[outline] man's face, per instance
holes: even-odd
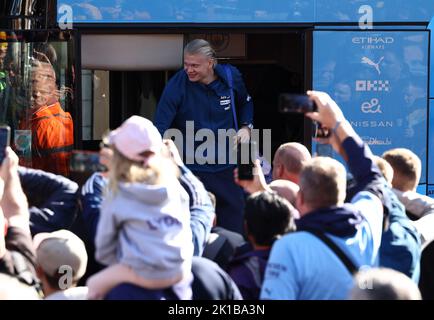
[[[184,69],[190,81],[195,82],[200,82],[202,83],[213,74],[213,60],[201,54],[197,54],[193,55],[185,54],[184,57]]]
[[[43,85],[39,83],[34,83],[32,87],[32,102],[34,107],[39,107],[47,105],[48,101],[51,97],[51,93],[47,90],[46,86]]]
[[[56,89],[55,78],[52,70],[48,68],[42,67],[37,67],[32,70],[32,101],[34,107],[39,107],[47,105],[48,101],[52,98]]]

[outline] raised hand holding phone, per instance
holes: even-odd
[[[257,153],[256,142],[254,141],[245,142],[245,143],[241,142],[237,144],[237,156],[238,180],[253,180],[253,169],[255,165],[255,161]]]

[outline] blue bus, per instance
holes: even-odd
[[[128,115],[137,114],[152,119],[161,93],[167,81],[182,65],[182,47],[193,38],[205,38],[215,47],[220,61],[231,63],[240,69],[255,105],[255,127],[272,129],[272,153],[282,142],[299,141],[310,147],[313,153],[335,155],[327,146],[313,143],[311,137],[311,123],[301,115],[278,113],[278,96],[283,93],[302,93],[309,89],[326,91],[339,103],[353,126],[378,156],[390,148],[403,147],[413,150],[422,160],[423,168],[419,192],[434,195],[434,157],[429,155],[433,145],[434,114],[430,113],[433,91],[430,82],[430,30],[434,25],[434,1],[428,0],[260,0],[165,0],[159,1],[75,0],[59,0],[31,6],[36,1],[12,1],[0,10],[2,35],[0,40],[9,44],[6,60],[14,61],[15,74],[22,79],[29,77],[28,62],[32,53],[40,51],[53,58],[59,85],[67,93],[61,100],[63,108],[71,113],[74,120],[74,143],[76,148],[95,149],[107,129],[117,127]],[[22,81],[14,90],[16,109],[22,109],[29,94],[28,82]]]

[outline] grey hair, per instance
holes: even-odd
[[[191,41],[184,47],[184,54],[194,55],[199,54],[203,55],[209,58],[210,59],[214,60],[214,67],[217,63],[216,53],[215,51],[212,47],[209,42],[203,39],[195,39]]]

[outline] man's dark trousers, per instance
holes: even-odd
[[[216,207],[217,225],[240,234],[244,234],[244,225],[243,214],[245,202],[245,197],[243,189],[234,182],[234,167],[233,167],[216,172],[206,172],[192,171],[202,182],[207,190],[215,195],[216,199]]]

